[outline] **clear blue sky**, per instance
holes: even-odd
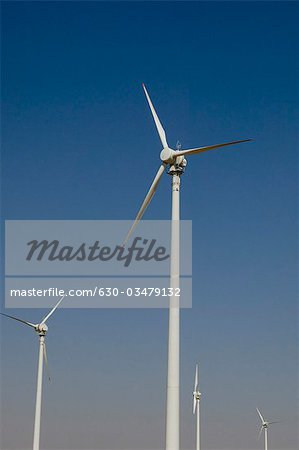
[[[170,145],[174,146],[179,138],[185,148],[251,137],[254,143],[189,158],[186,172],[182,179],[182,218],[193,220],[193,309],[182,311],[181,404],[181,449],[194,449],[194,419],[191,412],[194,365],[199,360],[201,369],[203,449],[256,450],[263,446],[257,439],[259,423],[254,407],[258,406],[269,419],[283,420],[271,429],[269,446],[274,450],[293,450],[297,449],[297,367],[298,323],[296,289],[296,213],[298,124],[298,2],[2,2],[2,115],[3,219],[133,219],[159,163],[160,143],[140,84],[145,82],[168,135]],[[77,310],[61,309],[49,324],[48,351],[52,375],[51,385],[45,383],[42,443],[44,449],[162,449],[164,441],[167,323],[167,312],[163,310]],[[26,328],[2,319],[1,324],[2,361],[1,366],[1,449],[12,450],[31,448],[38,339]],[[170,179],[166,175],[144,218],[149,219],[168,219],[170,214]],[[14,314],[37,321],[44,311],[14,310]]]

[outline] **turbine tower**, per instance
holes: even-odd
[[[256,408],[257,411],[261,420],[262,425],[259,433],[259,438],[264,430],[264,438],[265,450],[268,450],[268,429],[269,425],[276,423],[279,423],[279,421],[272,421],[270,422],[265,420],[258,408]]]
[[[195,378],[193,394],[193,414],[194,416],[196,412],[196,450],[200,450],[200,404],[201,394],[198,388],[199,382],[198,368],[198,364],[196,365]]]
[[[173,288],[172,292],[176,292],[176,288],[179,288],[179,279],[180,223],[180,178],[184,172],[187,162],[184,156],[189,155],[197,154],[218,148],[250,141],[251,139],[230,142],[202,147],[183,150],[179,149],[175,150],[169,147],[167,140],[165,131],[154,108],[145,86],[143,83],[143,87],[162,145],[162,149],[160,156],[162,163],[156,174],[147,194],[125,239],[123,245],[125,245],[138,222],[142,217],[155,192],[166,167],[168,167],[168,173],[172,178],[171,252],[170,269],[170,287]],[[167,400],[166,405],[166,441],[165,446],[166,450],[179,450],[179,373],[180,313],[179,297],[171,296],[169,302],[169,323],[168,346]]]
[[[64,297],[64,295],[44,318],[40,323],[36,324],[29,322],[4,313],[0,313],[2,315],[22,323],[31,327],[36,331],[39,337],[39,350],[38,367],[37,382],[36,397],[35,418],[34,425],[33,446],[33,450],[40,450],[40,431],[41,417],[42,395],[43,362],[45,359],[45,364],[48,371],[48,365],[46,349],[45,337],[48,330],[48,326],[46,324],[47,321],[57,308],[62,301]]]

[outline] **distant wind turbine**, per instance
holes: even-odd
[[[162,145],[162,150],[160,154],[160,158],[162,162],[148,191],[133,223],[123,243],[124,247],[125,246],[134,229],[142,217],[155,192],[165,170],[168,166],[168,173],[172,178],[172,211],[171,234],[170,288],[173,288],[171,292],[176,292],[179,287],[180,269],[179,264],[180,238],[180,177],[184,172],[187,162],[184,156],[197,154],[219,148],[251,141],[250,139],[229,142],[208,146],[182,150],[179,144],[177,151],[169,147],[165,131],[160,121],[144,84],[143,87]],[[174,295],[170,297],[169,312],[168,357],[167,391],[166,412],[166,442],[165,446],[166,450],[179,450],[179,431],[180,427],[179,414],[179,371],[180,319],[180,310],[179,297]],[[139,158],[148,156],[139,154]]]
[[[264,434],[265,440],[264,439],[265,445],[265,450],[268,450],[268,429],[269,425],[276,423],[279,423],[279,421],[272,421],[270,422],[265,420],[258,408],[256,408],[257,411],[261,420],[262,425],[259,433],[259,438],[264,430]]]
[[[195,378],[193,394],[193,414],[194,416],[196,412],[196,450],[200,450],[200,404],[201,394],[198,387],[199,385],[199,377],[198,364],[196,365]]]
[[[31,327],[36,331],[39,336],[39,350],[38,369],[37,382],[36,399],[35,418],[34,427],[33,446],[33,450],[39,450],[40,446],[40,430],[41,416],[42,394],[42,388],[43,366],[43,360],[45,360],[46,369],[48,370],[48,363],[47,358],[45,338],[48,328],[46,322],[54,312],[62,301],[64,297],[64,295],[44,318],[40,323],[36,324],[29,322],[4,313],[0,313],[0,314],[4,316],[22,323]]]

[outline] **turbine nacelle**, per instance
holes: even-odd
[[[184,161],[184,156],[176,155],[177,152],[174,150],[168,147],[164,147],[166,148],[163,148],[160,154],[160,159],[161,159],[163,163],[169,164],[173,164],[175,163],[179,165],[181,165]],[[183,164],[186,165],[186,164],[187,163]]]
[[[265,429],[270,427],[268,426],[274,423],[278,423],[278,421],[272,422],[266,421],[262,424],[262,428],[263,428]]]

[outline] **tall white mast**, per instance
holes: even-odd
[[[162,163],[156,174],[148,192],[124,241],[125,246],[138,222],[142,217],[156,190],[160,180],[167,166],[169,167],[169,173],[172,177],[172,212],[171,235],[171,257],[170,280],[170,287],[179,287],[179,277],[180,273],[179,262],[179,252],[180,248],[179,229],[180,213],[179,215],[180,201],[180,177],[183,172],[186,165],[185,155],[189,155],[196,154],[223,147],[249,141],[251,139],[230,142],[202,147],[183,150],[173,150],[168,145],[165,131],[158,117],[144,84],[143,88],[152,113],[157,130],[163,147],[160,156]],[[180,443],[179,434],[180,430],[179,409],[179,366],[180,362],[179,358],[180,352],[180,310],[179,297],[170,297],[169,312],[168,357],[167,390],[166,413],[166,439],[165,446],[166,450],[179,450]]]
[[[35,417],[34,423],[33,442],[33,450],[40,450],[40,435],[41,423],[42,401],[42,392],[43,370],[43,361],[45,360],[46,367],[48,367],[46,348],[45,338],[48,328],[46,322],[49,318],[54,312],[62,301],[64,297],[64,295],[50,311],[40,323],[34,324],[7,314],[1,313],[0,314],[22,323],[31,327],[38,333],[39,337],[39,353],[38,360],[37,383],[36,394]]]
[[[268,450],[268,431],[269,425],[276,423],[279,423],[279,421],[272,421],[270,422],[265,420],[263,416],[258,408],[256,408],[256,409],[261,420],[261,428],[259,434],[259,438],[262,433],[264,430],[264,446],[265,450]]]
[[[198,365],[196,365],[195,378],[193,394],[193,414],[196,414],[196,450],[200,450],[200,404],[201,394],[198,388],[199,382],[199,374]]]
[[[180,349],[180,305],[178,296],[171,296],[169,306],[169,326],[168,349],[168,363],[167,386],[166,423],[166,450],[179,449],[179,434],[180,430],[179,409],[180,360],[179,361]],[[180,166],[174,165],[170,167],[169,173],[172,177],[172,211],[171,234],[171,253],[170,276],[170,286],[174,290],[171,292],[176,292],[176,288],[180,287],[180,269],[179,265],[180,245],[180,176],[183,171]]]

